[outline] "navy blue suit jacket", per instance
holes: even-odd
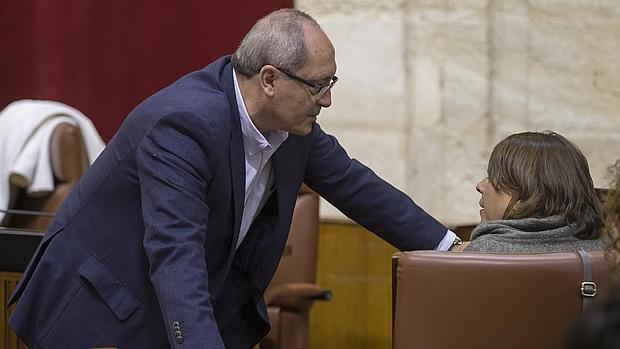
[[[348,216],[401,250],[434,249],[447,230],[421,209],[407,196],[384,181],[359,162],[350,158],[334,138],[324,133],[316,123],[308,136],[290,135],[273,156],[274,191],[252,225],[240,248],[235,250],[242,215],[245,181],[244,149],[229,57],[223,57],[200,71],[191,73],[146,100],[131,112],[115,136],[66,200],[39,247],[12,298],[20,299],[9,323],[22,340],[32,348],[80,348],[109,345],[130,348],[223,348],[249,348],[263,337],[270,327],[262,295],[274,273],[285,245],[298,189],[303,181]]]

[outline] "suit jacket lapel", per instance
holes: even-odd
[[[231,254],[233,254],[236,247],[237,241],[239,234],[241,221],[243,212],[245,192],[245,161],[243,141],[241,131],[233,129],[231,137],[230,155],[231,177],[233,196],[234,214],[233,243],[231,247]]]
[[[230,256],[234,255],[237,243],[243,211],[245,194],[245,156],[243,138],[240,122],[240,117],[238,109],[232,76],[233,73],[231,64],[229,62],[222,71],[222,83],[230,105],[231,111],[231,127],[230,158],[230,169],[233,197],[234,213],[233,242],[230,248]]]
[[[295,160],[288,155],[289,152],[285,142],[274,154],[272,158],[272,164],[274,179],[274,187],[277,197],[277,203],[278,215],[281,217],[288,217],[292,212],[294,208],[298,190],[303,179],[299,174],[295,173]],[[287,222],[287,220],[278,220],[276,224],[281,224]],[[286,235],[284,238],[286,242]]]
[[[274,274],[287,240],[290,221],[295,204],[296,194],[301,182],[302,177],[294,171],[296,161],[291,161],[285,146],[283,145],[274,154],[271,160],[274,179],[274,192],[275,197],[271,197],[257,218],[252,227],[253,241],[249,241],[247,253],[248,263],[248,268],[251,272],[250,283],[257,301],[261,296]]]

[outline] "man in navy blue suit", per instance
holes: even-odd
[[[259,21],[247,35],[234,55],[220,58],[202,70],[190,73],[144,101],[130,113],[115,136],[66,200],[41,243],[11,300],[20,299],[9,323],[29,348],[84,348],[102,346],[129,348],[252,348],[270,329],[263,293],[273,275],[285,245],[297,193],[302,181],[340,209],[343,213],[401,250],[430,249],[450,249],[456,236],[417,206],[410,198],[386,182],[361,163],[349,157],[334,137],[325,133],[316,122],[320,110],[331,106],[331,89],[337,81],[334,47],[316,22],[304,12],[288,9],[274,12]]]

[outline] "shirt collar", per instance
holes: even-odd
[[[265,136],[258,130],[252,121],[246,108],[239,86],[234,68],[233,69],[233,79],[235,92],[239,115],[240,115],[241,127],[244,140],[245,150],[250,155],[265,151],[274,150],[280,146],[288,136],[288,132],[280,130],[269,131]]]

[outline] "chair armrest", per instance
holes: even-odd
[[[290,283],[288,284],[279,285],[269,289],[265,296],[266,302],[268,306],[276,306],[284,309],[299,312],[307,311],[311,307],[315,300],[330,300],[332,295],[330,290],[321,288],[314,284],[306,283]]]

